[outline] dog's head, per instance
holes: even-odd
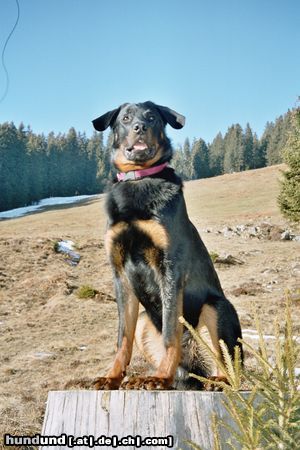
[[[115,109],[106,113],[93,121],[94,128],[99,131],[103,131],[110,126],[114,135],[112,161],[119,171],[125,172],[147,168],[170,160],[172,156],[172,149],[168,138],[165,133],[165,127],[167,123],[176,129],[183,128],[186,119],[181,115],[167,107],[157,105],[149,101],[142,103],[132,104],[126,103]]]

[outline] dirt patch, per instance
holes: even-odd
[[[247,295],[254,296],[266,292],[263,288],[261,283],[253,282],[249,282],[247,283],[243,283],[238,287],[234,289],[232,289],[230,293],[235,296]]]

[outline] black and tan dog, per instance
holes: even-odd
[[[235,309],[225,297],[208,252],[195,228],[188,218],[182,190],[182,181],[168,165],[172,155],[171,144],[165,133],[166,123],[177,129],[184,127],[185,118],[171,109],[149,102],[134,104],[125,104],[92,121],[96,130],[102,131],[111,126],[114,135],[112,162],[120,172],[107,197],[108,227],[106,238],[106,247],[113,270],[119,316],[118,349],[113,365],[106,377],[98,378],[94,386],[99,389],[117,389],[121,384],[131,358],[134,336],[138,346],[146,358],[156,369],[154,376],[130,378],[121,386],[128,389],[167,389],[174,385],[178,388],[195,387],[191,378],[187,378],[189,372],[208,376],[207,367],[200,354],[196,351],[189,333],[183,330],[177,318],[181,315],[195,327],[207,326],[218,357],[222,358],[218,340],[223,339],[232,355],[242,333]],[[146,310],[139,315],[139,302]]]

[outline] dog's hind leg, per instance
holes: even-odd
[[[174,323],[169,322],[167,328],[160,333],[154,325],[146,312],[140,314],[137,324],[135,338],[137,346],[146,359],[157,370],[153,376],[140,377],[132,377],[127,381],[123,383],[121,387],[125,389],[167,389],[171,387],[174,381],[177,368],[180,362],[182,341],[181,343],[182,331],[182,325],[179,323],[177,315],[179,311],[172,311],[173,319]],[[166,314],[168,317],[168,310]]]
[[[162,334],[158,331],[145,311],[144,311],[139,314],[136,328],[135,337],[135,342],[140,352],[144,357],[153,367],[157,369],[161,360],[165,354],[165,348],[163,342]]]
[[[181,353],[182,357],[176,372],[175,379],[173,386],[179,390],[185,390],[190,389],[197,390],[202,388],[201,382],[189,376],[190,373],[207,377],[210,372],[210,366],[203,351],[195,341],[187,330],[183,334],[181,345],[182,349]],[[135,337],[135,342],[140,352],[149,363],[157,370],[161,361],[165,355],[165,348],[162,334],[156,328],[145,311],[139,314],[136,328]]]
[[[231,357],[234,358],[234,350],[235,346],[239,346],[242,362],[243,360],[243,352],[241,344],[238,342],[238,338],[242,337],[241,329],[238,317],[235,309],[231,303],[225,298],[217,298],[215,301],[210,299],[209,303],[205,303],[202,308],[200,315],[199,323],[198,327],[206,326],[208,330],[217,358],[221,362],[223,362],[223,357],[219,341],[223,340],[227,347]],[[222,381],[226,381],[225,375],[219,367],[217,369],[217,376],[211,378]]]

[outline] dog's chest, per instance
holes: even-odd
[[[136,219],[129,222],[124,221],[120,221],[110,226],[107,231],[105,241],[106,250],[115,271],[119,272],[123,271],[130,272],[136,272],[144,266],[148,266],[153,270],[160,270],[164,260],[164,256],[169,244],[169,237],[166,228],[156,220],[152,219],[143,220]]]
[[[149,220],[154,218],[158,219],[163,216],[163,212],[169,203],[173,201],[180,191],[181,187],[175,184],[159,179],[143,179],[138,181],[121,182],[113,186],[107,197],[106,204],[106,208],[109,220],[109,224],[115,224],[124,221],[129,223],[135,220]]]
[[[125,189],[113,191],[108,198],[107,209],[109,216],[109,224],[105,238],[106,250],[116,277],[123,279],[125,277],[129,282],[132,290],[147,309],[160,310],[160,301],[159,290],[160,280],[164,277],[166,266],[166,256],[170,242],[169,232],[158,214],[158,209],[163,207],[163,201],[159,198],[159,193],[147,185],[142,186],[143,190],[134,185],[135,189],[128,189],[128,184]]]
[[[119,184],[112,189],[108,196],[106,206],[109,218],[109,224],[106,236],[106,249],[112,264],[116,270],[119,270],[133,266],[137,267],[142,264],[147,264],[153,268],[162,263],[163,254],[167,249],[169,245],[169,232],[163,220],[163,210],[168,201],[174,194],[166,184],[157,180],[142,180],[141,182],[135,183],[128,182]]]

